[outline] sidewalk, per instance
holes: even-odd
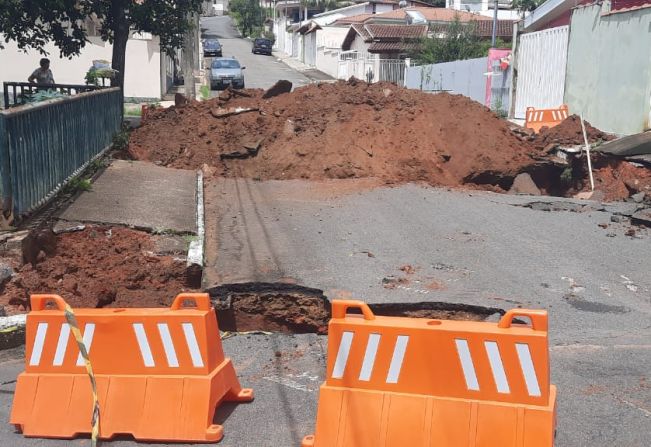
[[[291,68],[299,72],[314,82],[331,81],[335,81],[335,79],[329,75],[308,65],[307,65],[292,57],[280,52],[274,51],[272,55]]]

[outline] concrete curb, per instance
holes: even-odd
[[[25,338],[26,314],[21,314],[5,317],[0,317],[0,350],[11,349],[25,344]]]
[[[205,236],[204,219],[204,200],[203,179],[203,175],[202,171],[197,171],[197,185],[196,204],[197,234],[197,238],[191,241],[189,245],[187,257],[187,267],[198,266],[203,270]]]

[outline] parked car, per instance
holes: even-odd
[[[206,39],[203,44],[203,49],[204,57],[222,57],[222,47],[220,43],[217,39]]]
[[[234,58],[228,58],[220,57],[212,60],[209,77],[211,89],[223,89],[230,85],[234,88],[243,89],[245,86],[243,71],[246,67],[240,66],[240,63]]]
[[[273,43],[270,39],[262,38],[258,38],[254,40],[252,51],[253,54],[261,54],[272,55],[272,50]]]

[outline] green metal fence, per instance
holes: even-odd
[[[2,179],[3,207],[5,211],[13,210],[14,216],[20,216],[34,209],[44,202],[73,176],[77,174],[96,156],[109,146],[115,133],[120,129],[123,106],[120,88],[111,88],[60,99],[47,101],[0,112],[0,175]]]

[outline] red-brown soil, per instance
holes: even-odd
[[[460,95],[432,94],[397,87],[391,84],[371,84],[352,80],[347,82],[312,85],[269,99],[262,99],[262,90],[246,90],[247,97],[227,91],[212,100],[154,111],[143,126],[133,132],[128,151],[134,158],[176,168],[203,169],[206,176],[232,176],[259,179],[308,179],[312,180],[362,178],[386,184],[420,181],[433,185],[479,188],[500,192],[509,189],[515,175],[528,171],[544,194],[569,196],[590,187],[583,159],[572,161],[573,179],[570,183],[560,178],[564,167],[554,162],[550,149],[556,146],[575,146],[584,144],[580,120],[575,114],[553,128],[543,128],[539,134],[511,125],[480,104]],[[612,159],[602,161],[594,155],[597,186],[605,195],[605,200],[621,200],[635,191],[630,185],[635,178],[644,180],[649,174],[648,170]],[[585,122],[589,142],[605,141],[614,138]],[[238,115],[238,108],[253,109]]]
[[[226,100],[216,99],[155,112],[142,127],[132,133],[129,150],[134,157],[177,168],[200,168],[205,164],[216,167],[213,174],[263,179],[316,179],[376,177],[387,183],[419,181],[440,185],[458,186],[486,171],[498,172],[503,176],[513,176],[532,163],[535,152],[530,144],[519,139],[511,132],[509,124],[478,103],[462,96],[445,94],[433,95],[388,84],[372,84],[350,81],[331,84],[312,85],[266,100],[261,99],[262,91],[248,90],[251,98],[233,97]],[[221,159],[220,155],[246,152],[245,147],[261,142],[259,153],[246,159]],[[260,110],[221,118],[213,116],[235,107],[256,108]]]
[[[37,293],[51,293],[61,295],[72,307],[154,307],[169,306],[177,293],[190,290],[185,264],[168,256],[158,256],[153,253],[154,245],[148,233],[117,227],[88,227],[83,231],[58,235],[55,255],[43,258],[43,253],[34,265],[28,263],[17,269],[15,276],[5,285],[0,301],[9,315],[29,310],[29,295]]]
[[[548,145],[553,144],[565,147],[570,147],[580,145],[584,145],[584,141],[580,117],[576,115],[571,115],[558,125],[550,128],[544,127],[535,136],[532,141],[534,147],[541,150],[547,147]],[[594,127],[586,121],[585,123],[586,133],[589,143],[612,140],[614,137]]]

